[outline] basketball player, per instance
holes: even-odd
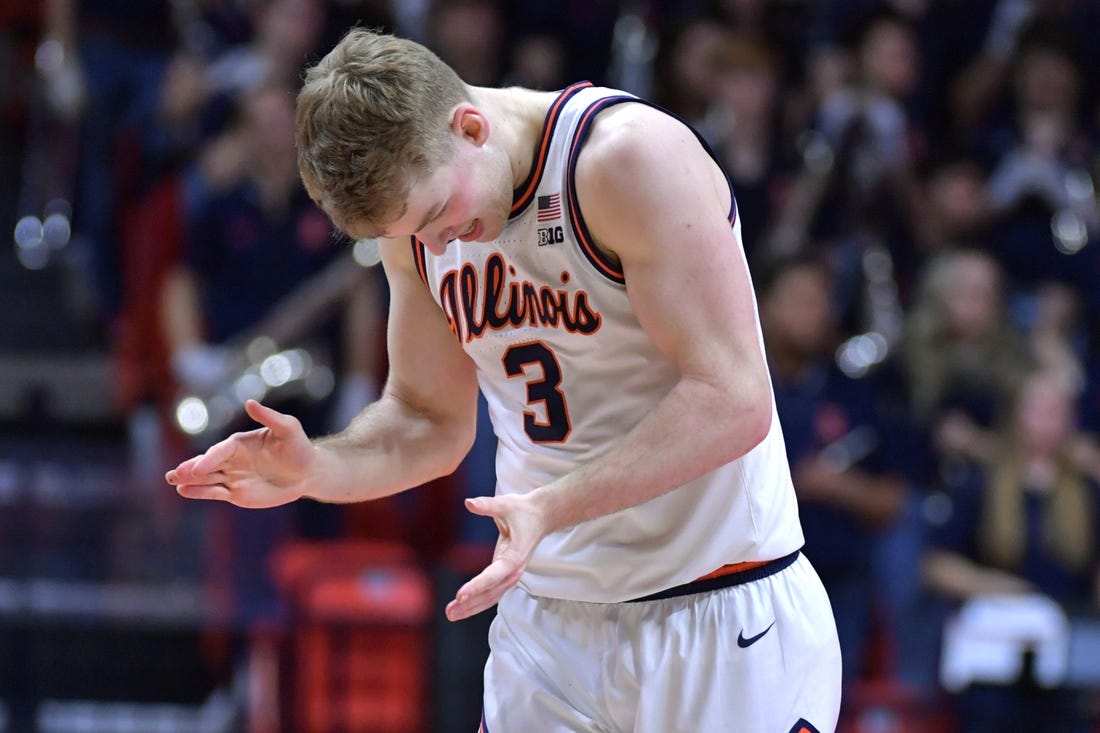
[[[498,604],[486,666],[483,729],[492,733],[582,731],[800,733],[834,730],[840,698],[840,658],[833,616],[821,583],[799,549],[803,542],[730,185],[699,139],[679,120],[631,96],[581,83],[557,93],[470,87],[422,45],[356,28],[308,74],[298,98],[298,159],[305,187],[341,229],[354,238],[378,237],[391,292],[389,335],[391,371],[383,396],[338,434],[310,442],[297,420],[251,401],[246,409],[262,428],[230,437],[167,474],[182,496],[264,508],[306,497],[332,502],[360,501],[399,492],[454,470],[472,443],[478,386],[488,399],[498,445],[496,495],[466,501],[470,512],[494,518],[501,532],[492,563],[460,589],[445,614],[456,621]]]

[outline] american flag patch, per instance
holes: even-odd
[[[560,194],[556,193],[548,196],[539,196],[537,199],[537,221],[543,222],[561,218]]]

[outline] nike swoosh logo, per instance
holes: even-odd
[[[743,637],[743,630],[739,633],[737,641],[739,647],[746,648],[750,646],[766,635],[774,625],[775,621],[774,621],[765,629],[761,632],[751,637],[747,638]]]

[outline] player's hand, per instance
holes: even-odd
[[[315,449],[296,418],[283,414],[250,400],[245,404],[246,412],[264,427],[249,432],[237,433],[211,447],[203,454],[187,460],[166,474],[167,483],[174,485],[181,496],[193,499],[222,500],[245,508],[265,508],[285,504],[303,497],[305,482],[316,460]]]
[[[502,495],[493,497],[481,497],[466,500],[465,505],[472,513],[493,518],[500,532],[493,559],[489,566],[459,589],[455,598],[445,607],[448,620],[455,621],[470,617],[495,605],[506,592],[518,583],[535,548],[547,532],[545,522],[538,507],[526,495]]]

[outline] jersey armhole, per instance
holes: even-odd
[[[730,206],[727,217],[731,227],[736,224],[738,215],[736,199],[730,178],[711,146],[693,127],[677,115],[657,105],[636,97],[628,96],[615,96],[597,100],[585,110],[575,131],[570,146],[567,171],[567,196],[568,218],[583,254],[599,273],[611,281],[621,285],[625,285],[625,277],[620,264],[609,257],[596,245],[581,212],[575,184],[576,166],[580,151],[591,132],[591,126],[599,112],[612,106],[626,102],[643,104],[673,117],[682,123],[692,132],[723,174],[730,194]]]
[[[588,137],[593,122],[598,113],[612,106],[626,102],[641,102],[638,98],[626,96],[614,96],[598,100],[585,109],[573,134],[568,157],[566,187],[566,199],[569,222],[585,257],[597,272],[612,282],[621,285],[625,285],[625,277],[620,264],[614,261],[596,246],[581,212],[575,184],[576,166],[580,151]]]

